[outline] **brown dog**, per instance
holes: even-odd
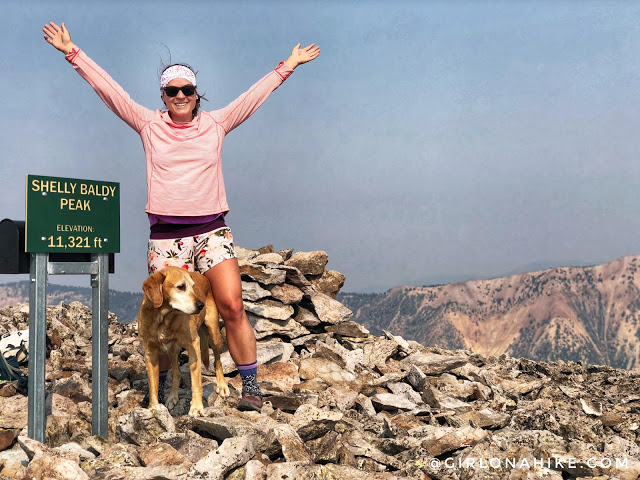
[[[139,336],[145,351],[146,366],[149,380],[149,408],[158,404],[159,366],[157,353],[162,352],[170,356],[172,368],[172,387],[166,402],[167,408],[172,409],[178,401],[178,391],[180,380],[178,357],[181,347],[187,348],[191,378],[192,399],[189,414],[194,416],[203,414],[201,364],[209,368],[209,339],[213,339],[213,345],[217,383],[217,393],[224,397],[229,396],[229,389],[224,378],[220,357],[222,346],[222,338],[219,326],[219,317],[208,279],[201,274],[174,267],[167,267],[151,275],[143,284],[144,296],[139,310],[138,321]]]

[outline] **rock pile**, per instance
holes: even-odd
[[[535,479],[598,478],[637,479],[640,474],[639,418],[640,406],[640,373],[574,363],[540,363],[507,357],[487,358],[469,351],[447,351],[434,347],[429,348],[386,332],[379,338],[350,320],[350,311],[333,299],[345,280],[341,274],[324,269],[328,260],[323,252],[276,252],[269,247],[258,251],[239,249],[246,309],[258,336],[259,375],[266,402],[261,412],[239,412],[235,407],[242,386],[227,352],[223,362],[233,396],[224,400],[216,395],[214,372],[203,372],[206,407],[204,417],[188,417],[190,389],[180,389],[180,400],[170,413],[163,405],[149,410],[138,407],[146,389],[146,374],[136,324],[123,325],[110,315],[109,332],[109,440],[91,436],[91,311],[77,302],[48,308],[47,316],[52,348],[47,365],[47,424],[45,445],[26,438],[27,397],[17,394],[11,385],[0,386],[0,479],[231,479]],[[0,333],[27,328],[28,306],[22,305],[0,309]],[[182,354],[183,382],[189,382],[188,366]]]

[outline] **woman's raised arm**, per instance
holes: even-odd
[[[65,53],[65,57],[79,74],[89,83],[107,106],[111,110],[137,132],[140,133],[145,124],[149,122],[153,116],[154,112],[134,102],[123,88],[72,42],[69,32],[63,21],[60,27],[53,22],[49,22],[43,29],[45,41],[61,52]]]
[[[300,48],[301,43],[298,43],[293,49],[290,56],[284,62],[293,69],[294,69],[299,65],[306,63],[315,59],[320,53],[320,48],[316,44],[311,44],[304,48]]]
[[[69,32],[63,21],[60,28],[55,22],[50,22],[43,27],[44,39],[55,48],[65,54],[65,55],[71,52],[75,46],[72,42]]]

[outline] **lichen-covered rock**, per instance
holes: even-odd
[[[146,445],[156,441],[159,436],[164,433],[171,433],[175,431],[175,423],[172,416],[164,405],[160,404],[152,408],[139,408],[134,410],[127,415],[121,416],[118,420],[118,428],[115,434],[119,440],[133,443],[137,445]]]
[[[209,478],[215,480],[224,478],[224,475],[239,466],[247,463],[256,453],[255,447],[251,439],[243,436],[226,439],[217,450],[211,452],[205,457],[196,463],[190,471],[191,478]]]

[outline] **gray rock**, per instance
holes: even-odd
[[[326,409],[320,409],[308,404],[304,404],[298,408],[289,423],[292,427],[305,442],[322,436],[334,428],[337,422],[343,418],[343,414],[339,412],[333,411]]]
[[[422,395],[423,401],[431,407],[441,410],[455,410],[466,411],[471,409],[473,407],[468,403],[464,402],[456,398],[445,395],[432,386],[427,386]]]
[[[371,365],[385,365],[389,359],[398,352],[398,343],[387,340],[377,338],[373,341],[367,341],[363,346],[363,358],[365,363]]]
[[[408,400],[416,404],[422,404],[423,402],[420,394],[413,389],[408,383],[400,382],[396,383],[390,383],[386,386],[393,394],[403,396]]]
[[[288,463],[274,463],[267,466],[267,479],[272,480],[305,479],[329,479],[352,480],[396,480],[400,477],[393,473],[383,473],[363,471],[357,468],[343,465],[328,464],[324,465],[309,465],[302,463],[286,462]]]
[[[195,463],[199,460],[204,457],[210,452],[217,449],[219,445],[215,440],[203,437],[188,429],[186,432],[162,433],[157,440],[170,445],[184,456],[190,462]]]
[[[365,367],[362,365],[363,359],[363,354],[361,350],[354,351],[350,351],[346,349],[339,343],[333,339],[329,339],[324,342],[320,341],[316,343],[316,348],[315,357],[320,358],[324,358],[337,364],[339,367],[344,369],[351,373],[355,373],[358,366]]]
[[[400,461],[393,457],[384,453],[367,441],[359,431],[353,430],[343,436],[343,441],[346,449],[350,451],[355,457],[365,457],[371,459],[380,464],[385,465],[397,470],[401,469],[403,465]]]
[[[302,289],[310,286],[312,284],[310,282],[299,269],[293,266],[289,266],[285,264],[276,266],[274,268],[279,270],[285,274],[287,282],[293,285]]]
[[[335,299],[338,293],[343,286],[345,281],[345,276],[337,271],[329,270],[324,270],[320,277],[315,279],[311,280],[311,284],[316,291],[326,294]]]
[[[410,368],[409,374],[407,375],[406,380],[415,390],[419,392],[423,390],[426,385],[427,381],[427,376],[419,368],[412,364]]]
[[[254,302],[244,301],[244,307],[246,311],[258,316],[276,320],[288,320],[294,313],[293,307],[289,305],[285,305],[280,302],[273,300],[265,299],[258,302]]]
[[[290,258],[294,250],[293,248],[288,248],[290,249],[283,249],[276,252],[277,253],[286,261],[287,260]]]
[[[293,285],[287,284],[285,284],[273,286],[270,290],[270,295],[277,300],[287,305],[298,304],[302,299],[304,294],[301,289]]]
[[[38,441],[22,435],[18,436],[18,443],[30,461],[37,455],[45,455],[50,453],[50,448]]]
[[[162,434],[175,432],[175,423],[172,416],[164,405],[160,404],[150,409],[138,408],[125,415],[118,418],[118,423],[116,433],[118,441],[130,442],[139,445],[145,445],[154,442]]]
[[[25,477],[29,479],[36,478],[36,479],[59,480],[82,480],[89,479],[89,476],[80,468],[79,464],[69,459],[48,455],[39,455],[32,460],[26,470]]]
[[[192,428],[205,432],[213,437],[219,442],[221,442],[228,438],[245,436],[246,438],[252,437],[254,445],[260,442],[264,435],[255,427],[253,422],[245,419],[229,416],[230,417],[194,417],[192,421]]]
[[[24,476],[26,469],[24,465],[28,464],[29,459],[27,455],[23,450],[18,443],[15,443],[13,447],[6,450],[0,451],[0,475],[3,475],[8,478],[25,478]]]
[[[261,266],[262,265],[246,264],[244,265],[240,265],[240,272],[242,276],[247,277],[254,281],[258,282],[264,285],[272,285],[284,283],[286,278],[286,272],[280,269]]]
[[[245,465],[244,480],[265,480],[267,477],[266,467],[263,463],[258,460],[251,460]]]
[[[257,256],[251,259],[251,263],[262,265],[267,265],[274,264],[278,265],[284,263],[284,259],[280,254],[276,253],[265,253]]]
[[[353,313],[346,307],[339,302],[333,299],[327,295],[322,293],[307,290],[305,293],[309,292],[310,297],[316,313],[319,319],[323,322],[332,324],[336,324],[350,320]]]
[[[299,393],[282,393],[278,394],[273,394],[265,396],[265,400],[269,402],[274,409],[278,409],[287,412],[295,412],[301,405],[308,404],[316,406],[318,405],[319,396],[317,394]]]
[[[293,319],[281,320],[274,320],[257,316],[249,313],[247,315],[249,321],[254,329],[255,335],[258,340],[274,335],[285,337],[289,340],[310,334],[308,330]]]
[[[359,395],[359,391],[348,385],[340,385],[338,386],[331,386],[319,392],[317,406],[321,408],[325,407],[334,408],[342,412],[345,412],[353,408]]]
[[[260,254],[258,251],[246,248],[234,244],[235,251],[239,262],[246,262],[250,261],[254,258]]]
[[[88,460],[96,458],[96,455],[92,452],[81,447],[77,442],[71,442],[55,448],[52,450],[58,452],[62,455],[60,456],[71,455],[77,458],[78,462],[84,460]]]
[[[106,471],[102,471],[99,477],[92,477],[98,480],[190,480],[189,472],[186,466],[182,465],[174,465],[170,466],[136,467],[124,466],[115,466],[110,470]]]
[[[592,415],[598,417],[602,415],[602,405],[599,401],[587,400],[580,398],[580,403],[583,410],[587,415]]]
[[[279,425],[273,429],[273,435],[281,447],[282,453],[286,461],[289,462],[313,463],[311,455],[300,437],[290,425]]]
[[[363,413],[372,417],[375,417],[376,413],[377,413],[370,398],[360,393],[356,398],[356,404],[359,406]]]
[[[196,463],[189,472],[190,478],[205,478],[215,480],[222,480],[226,474],[238,466],[246,464],[256,453],[255,447],[250,437],[244,437],[227,438],[220,446],[217,450],[211,452],[205,457]]]
[[[413,353],[401,361],[409,366],[414,365],[420,368],[421,371],[427,375],[439,375],[441,374],[462,366],[468,362],[468,358],[461,356],[450,356],[431,353]]]
[[[341,368],[335,363],[327,359],[314,357],[315,358],[305,358],[300,361],[299,374],[301,379],[306,379],[318,377],[326,383],[330,385],[339,384],[347,382],[352,382],[356,379],[355,375]]]
[[[341,336],[357,338],[367,338],[369,335],[369,331],[363,326],[355,322],[351,321],[345,321],[335,325],[331,325],[327,326],[326,331],[330,333],[336,334]]]
[[[0,397],[0,412],[3,412],[0,416],[0,428],[9,429],[21,429],[27,426],[28,401],[27,396],[17,395],[10,397]]]
[[[468,426],[460,428],[444,427],[434,427],[431,425],[410,430],[409,435],[421,438],[421,445],[428,450],[431,455],[435,456],[439,456],[445,453],[457,450],[463,445],[472,446],[487,438],[490,434],[482,429]]]
[[[285,263],[284,265],[296,267],[305,275],[321,275],[323,272],[328,261],[328,257],[326,253],[322,251],[316,251],[312,252],[295,252]]]
[[[319,318],[314,313],[309,310],[302,307],[298,307],[298,312],[294,318],[297,322],[306,327],[313,327],[319,325],[321,322]]]
[[[394,335],[390,331],[383,330],[385,337],[390,340],[396,342],[400,350],[408,354],[412,352],[412,349],[409,344],[405,339],[400,336]]]
[[[54,387],[53,392],[60,395],[71,399],[75,402],[91,401],[92,391],[87,379],[82,378],[81,374],[75,371],[69,378],[61,379],[56,382]]]
[[[509,423],[511,416],[505,413],[495,412],[489,409],[485,409],[478,411],[472,411],[460,413],[459,417],[464,420],[471,423],[477,427],[491,430],[506,427]]]
[[[242,281],[242,294],[243,300],[256,301],[270,296],[269,290],[262,288],[258,282],[252,282]]]
[[[419,406],[409,400],[405,396],[388,393],[379,393],[381,394],[376,394],[371,397],[371,401],[374,407],[378,410],[401,410],[408,411],[416,409]]]

